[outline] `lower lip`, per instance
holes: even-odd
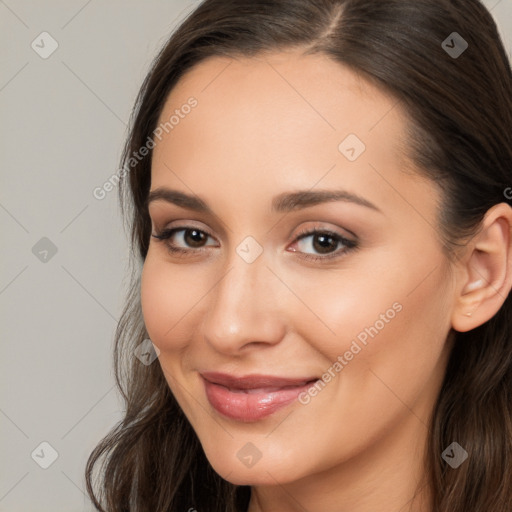
[[[213,408],[221,414],[229,418],[245,422],[257,421],[269,416],[278,410],[294,402],[301,393],[306,391],[315,384],[311,382],[305,385],[273,391],[252,391],[248,393],[241,391],[233,391],[221,385],[215,384],[203,379],[205,387],[206,395]]]

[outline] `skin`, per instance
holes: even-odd
[[[152,238],[142,274],[141,301],[148,334],[160,351],[159,360],[169,386],[197,434],[211,465],[222,477],[235,484],[253,486],[249,511],[387,512],[431,510],[428,485],[421,487],[427,426],[444,375],[450,344],[447,340],[451,327],[466,331],[493,316],[503,301],[487,290],[492,283],[502,293],[510,288],[510,211],[503,206],[490,214],[481,239],[491,257],[474,260],[472,255],[477,243],[469,244],[455,266],[444,254],[436,218],[441,194],[434,183],[418,175],[403,153],[407,119],[395,100],[344,67],[321,55],[307,56],[293,50],[251,58],[209,58],[185,75],[171,92],[160,119],[165,121],[194,95],[199,105],[155,145],[152,162],[151,191],[165,187],[200,197],[214,213],[197,212],[159,199],[148,206],[154,235],[170,227],[191,227],[209,233],[201,249],[179,231],[170,242]],[[395,303],[401,310],[355,355],[307,405],[296,402],[260,421],[245,423],[223,417],[208,403],[199,372],[216,371],[238,375],[261,374],[290,377],[321,376],[349,350],[357,335],[377,322]],[[347,201],[330,201],[281,214],[271,210],[271,200],[279,194],[301,190],[334,190],[343,189],[370,201],[378,210]],[[329,230],[358,243],[357,249],[347,251],[341,243],[330,249],[340,256],[323,262],[304,259],[308,254],[320,256],[314,235],[298,241],[299,230]],[[356,134],[367,149],[352,163],[337,148],[348,134]],[[264,251],[249,264],[235,250],[247,236],[252,236]],[[247,468],[236,455],[250,441],[262,455],[259,462]],[[188,254],[170,254],[166,242],[189,250]],[[480,278],[484,284],[465,289]]]

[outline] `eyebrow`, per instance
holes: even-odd
[[[333,202],[337,201],[348,202],[381,212],[379,208],[369,201],[355,194],[342,190],[307,190],[282,193],[275,197],[272,202],[272,210],[279,213],[283,213],[309,207],[327,202]],[[199,197],[163,187],[159,187],[149,193],[146,202],[146,206],[155,201],[163,201],[171,203],[181,207],[199,212],[213,214],[211,208]]]
[[[355,194],[342,190],[307,190],[288,193],[283,193],[275,197],[272,202],[272,209],[277,212],[288,212],[308,207],[327,202],[343,201],[352,203],[372,209],[380,212],[379,208],[369,201]]]

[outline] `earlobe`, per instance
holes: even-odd
[[[469,331],[485,323],[497,313],[503,304],[512,287],[512,208],[503,202],[488,210],[481,224],[481,228],[468,245],[465,259],[460,261],[460,279],[457,287],[458,293],[452,315],[452,326],[454,330],[461,332]]]

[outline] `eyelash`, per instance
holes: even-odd
[[[346,238],[335,232],[325,229],[305,229],[298,233],[295,239],[294,243],[310,236],[321,234],[333,238],[338,244],[341,243],[344,247],[344,249],[333,252],[323,256],[319,256],[301,252],[297,250],[292,252],[297,252],[301,258],[315,262],[324,262],[331,259],[343,257],[349,252],[358,248],[358,242]],[[201,230],[192,226],[183,226],[181,227],[166,229],[156,234],[150,235],[159,241],[164,242],[168,251],[172,254],[182,257],[186,257],[192,253],[200,253],[206,251],[205,247],[187,249],[174,246],[168,241],[175,233],[183,231],[194,230],[213,238],[207,231]]]

